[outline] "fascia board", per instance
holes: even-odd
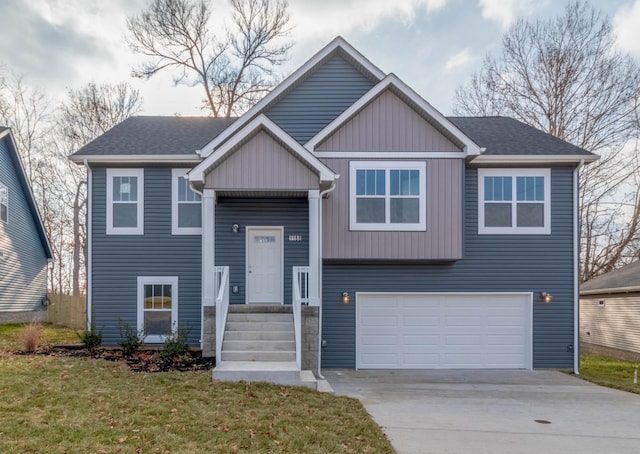
[[[203,160],[196,154],[173,154],[169,155],[163,154],[145,154],[143,155],[138,154],[134,155],[73,155],[68,158],[75,163],[82,164],[85,162],[92,163],[122,163],[124,164],[131,163],[198,163]]]
[[[379,79],[383,79],[385,74],[342,38],[340,35],[318,52],[251,108],[242,116],[223,131],[215,138],[200,150],[200,155],[207,158],[216,148],[234,134],[255,117],[267,106],[275,99],[286,91],[311,70],[320,62],[337,49],[340,48],[359,64]]]
[[[573,163],[578,163],[582,161],[586,163],[591,163],[598,159],[599,157],[595,155],[480,155],[475,157],[472,161],[473,164],[550,164]]]

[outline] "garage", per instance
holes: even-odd
[[[372,293],[357,292],[356,297],[356,369],[512,368],[531,368],[531,331],[532,297],[530,293]]]

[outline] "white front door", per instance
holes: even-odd
[[[283,304],[283,227],[247,227],[247,303],[272,303]]]

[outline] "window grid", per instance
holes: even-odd
[[[540,171],[528,169],[522,170],[499,170],[481,169],[479,173],[480,180],[483,184],[481,204],[480,208],[481,218],[479,224],[479,233],[497,233],[501,234],[518,233],[534,233],[546,234],[550,233],[550,202],[548,194],[550,190],[550,171],[546,169]]]

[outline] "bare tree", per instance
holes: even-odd
[[[571,2],[566,7],[564,15],[547,20],[517,21],[503,37],[502,50],[498,58],[487,57],[479,71],[472,76],[470,82],[456,89],[454,111],[459,114],[511,116],[555,136],[601,155],[601,159],[583,170],[580,185],[581,192],[580,209],[582,260],[581,279],[586,280],[620,265],[626,259],[635,256],[640,235],[640,214],[635,177],[638,173],[638,160],[622,151],[624,145],[638,137],[638,103],[640,95],[640,67],[630,56],[617,50],[610,20],[587,3]]]
[[[65,156],[77,150],[116,125],[140,111],[142,104],[139,92],[126,83],[99,85],[93,82],[75,90],[69,90],[67,98],[62,104],[56,121],[63,145]],[[80,295],[80,275],[82,264],[86,262],[86,231],[85,227],[86,193],[86,176],[83,168],[69,163],[68,178],[73,193],[72,218],[73,233],[72,250],[72,295]]]
[[[150,58],[132,72],[135,77],[148,78],[168,67],[174,71],[174,82],[203,86],[205,94],[204,108],[209,110],[213,116],[228,116],[240,114],[263,96],[278,82],[275,71],[286,59],[292,44],[283,39],[288,33],[287,25],[289,20],[287,0],[231,0],[233,29],[216,34],[210,30],[211,4],[202,0],[153,0],[147,10],[128,19],[127,26],[129,33],[127,40],[131,50]]]

